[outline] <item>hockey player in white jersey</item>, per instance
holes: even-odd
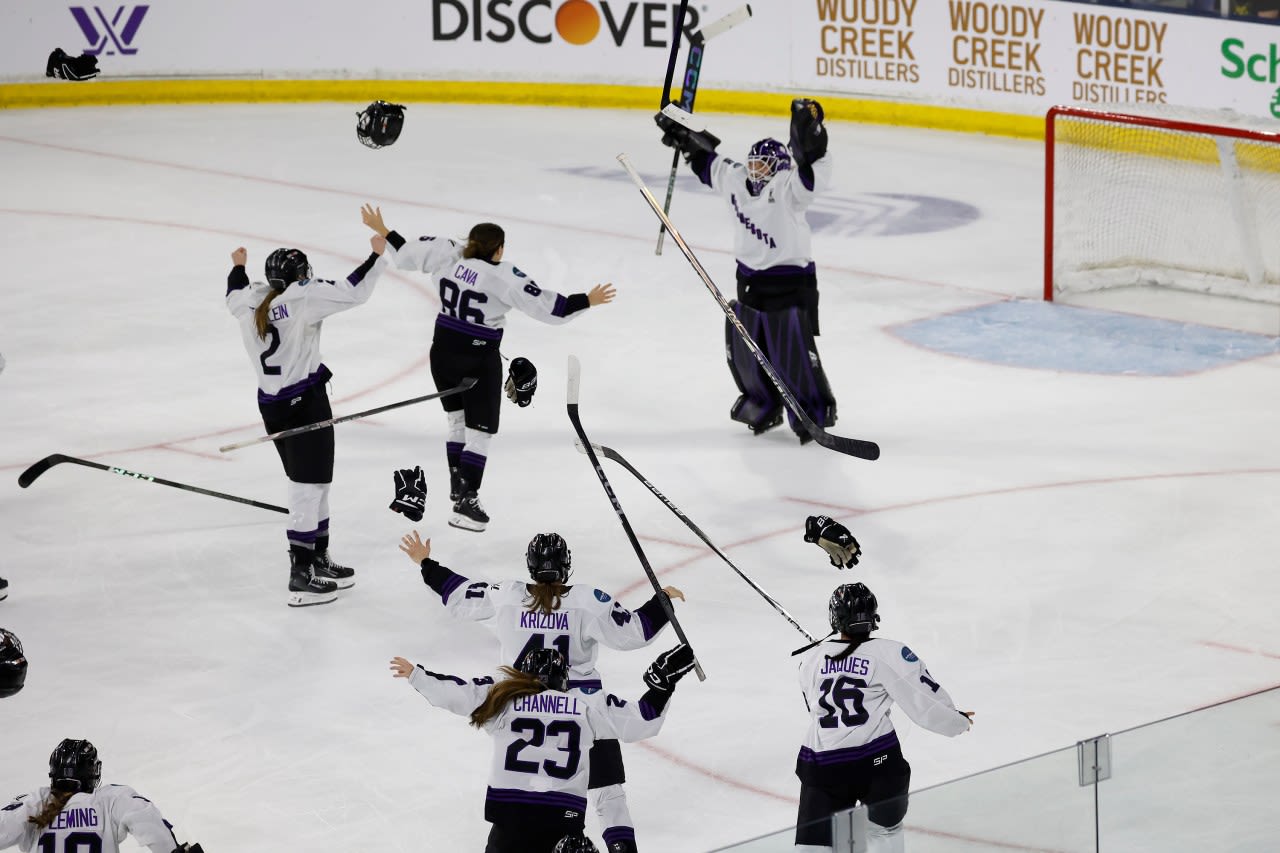
[[[466,241],[424,235],[411,242],[385,225],[380,210],[364,207],[363,222],[388,241],[390,261],[400,268],[433,274],[441,304],[436,320],[430,354],[432,376],[438,390],[445,390],[472,376],[478,384],[463,392],[440,399],[448,420],[446,456],[450,474],[450,500],[454,502],[450,526],[478,532],[485,529],[490,518],[477,499],[488,459],[490,441],[499,429],[501,397],[504,387],[500,349],[508,312],[514,308],[546,324],[562,324],[580,315],[586,309],[611,302],[616,294],[612,284],[598,284],[588,292],[565,296],[541,287],[519,268],[503,260],[505,232],[493,222],[474,225]],[[536,387],[536,371],[526,359],[516,358],[506,384],[508,396],[521,407],[529,405]]]
[[[695,665],[692,650],[683,644],[659,656],[644,673],[648,691],[636,703],[601,693],[568,692],[569,670],[562,653],[554,648],[537,648],[525,655],[518,668],[502,667],[506,678],[495,683],[492,677],[465,680],[456,676],[434,673],[397,656],[390,664],[395,677],[404,678],[433,705],[467,717],[494,738],[484,817],[492,824],[485,853],[552,853],[564,837],[584,831],[590,747],[600,738],[636,741],[656,735],[663,724],[668,703],[677,682]]]
[[[19,797],[0,809],[0,849],[16,846],[25,853],[35,850],[48,853],[118,853],[122,841],[129,836],[153,853],[204,853],[200,844],[178,844],[171,827],[153,803],[126,785],[100,785],[101,765],[96,748],[87,740],[64,739],[50,756],[50,785]]]
[[[797,759],[796,773],[802,783],[795,844],[801,850],[831,850],[832,841],[830,815],[863,803],[868,809],[867,853],[903,853],[902,823],[906,810],[911,768],[900,751],[898,738],[889,714],[896,702],[916,724],[938,733],[953,737],[969,730],[974,712],[961,712],[911,649],[895,640],[869,638],[880,620],[876,596],[861,582],[838,586],[829,600],[830,625],[841,636],[818,643],[802,660],[799,667],[800,686],[810,714],[810,723]]]
[[[717,154],[718,139],[713,134],[692,129],[692,117],[672,104],[655,116],[666,145],[679,149],[697,178],[726,201],[733,225],[737,286],[736,314],[807,413],[821,427],[834,425],[837,408],[813,340],[819,333],[817,280],[806,213],[816,194],[830,187],[832,169],[823,109],[817,100],[797,99],[792,102],[790,146],[769,137],[752,144],[744,164]],[[740,394],[729,415],[758,434],[781,423],[783,404],[778,392],[732,324],[726,323],[727,361]],[[812,438],[790,412],[790,426],[804,444]]]
[[[226,304],[240,326],[243,342],[258,379],[258,405],[268,434],[331,419],[332,413],[325,386],[332,374],[321,358],[318,345],[323,319],[366,302],[386,263],[381,258],[387,241],[373,236],[370,255],[342,282],[315,278],[305,254],[298,249],[278,248],[266,259],[266,282],[250,283],[245,268],[247,253],[243,247],[232,252],[233,267],[228,277]],[[354,570],[334,562],[329,553],[329,496],[334,466],[334,430],[330,426],[274,441],[289,482],[289,519],[286,534],[290,551],[289,605],[295,607],[331,603],[339,590],[354,586]]]
[[[423,542],[416,531],[403,537],[400,548],[421,567],[423,579],[441,598],[449,614],[461,619],[481,622],[495,632],[501,645],[500,659],[517,667],[534,650],[553,647],[566,657],[569,667],[569,688],[593,696],[603,689],[595,664],[601,644],[617,650],[634,650],[650,644],[668,623],[667,607],[673,598],[685,599],[680,589],[669,586],[632,612],[606,592],[583,585],[565,585],[572,573],[571,552],[561,535],[546,532],[532,537],[525,554],[530,580],[506,581],[462,577],[431,558],[430,540]],[[635,832],[623,787],[625,771],[617,739],[600,738],[592,749],[590,787],[603,828],[607,853],[638,853]]]

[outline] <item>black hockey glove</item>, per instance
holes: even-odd
[[[507,397],[521,407],[526,407],[530,404],[537,387],[537,374],[536,367],[529,361],[522,357],[516,357],[511,363],[505,385],[505,392]]]
[[[673,691],[677,682],[695,667],[695,658],[690,646],[682,644],[659,655],[644,673],[644,680],[653,689],[669,693]]]
[[[174,849],[173,853],[204,853],[202,846],[198,843],[183,843]]]
[[[658,112],[655,116],[655,122],[663,132],[662,143],[681,152],[687,163],[697,152],[713,153],[720,143],[720,139],[706,130],[698,131],[686,127],[662,112]]]
[[[394,474],[396,494],[390,505],[390,509],[404,515],[412,521],[418,522],[423,518],[427,488],[423,471],[419,466],[412,469],[399,469]]]
[[[861,552],[860,545],[845,526],[824,515],[807,517],[804,541],[818,544],[828,554],[831,564],[838,568],[851,568],[858,563]]]
[[[808,99],[794,99],[791,106],[792,112],[790,132],[790,145],[793,155],[800,165],[811,164],[826,154],[828,139],[824,123],[824,112],[819,101]]]
[[[87,80],[98,76],[97,57],[84,53],[77,57],[71,57],[60,48],[55,48],[48,58],[46,70],[46,76],[64,80],[79,81]]]

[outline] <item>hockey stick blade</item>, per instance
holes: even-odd
[[[641,193],[646,202],[661,221],[704,284],[720,305],[723,312],[742,338],[788,408],[817,444],[847,455],[873,461],[880,457],[880,448],[875,442],[832,435],[818,425],[808,415],[754,340],[696,256],[666,215],[631,163],[629,157],[625,153],[617,155],[617,159]]]
[[[468,377],[454,387],[438,392],[390,404],[359,412],[293,428],[220,447],[219,451],[224,453],[250,446],[277,440],[343,423],[414,404],[460,393],[476,385],[477,379]]]
[[[706,535],[699,527],[619,453],[610,447],[594,444],[592,448],[597,455],[601,455],[621,466],[635,477],[697,536],[729,567],[794,627],[804,635],[808,640],[817,642],[816,638],[803,628],[793,616],[731,561]],[[575,443],[578,450],[585,454],[586,449],[579,440]]]
[[[19,476],[18,481],[21,488],[26,488],[51,467],[58,464],[69,463],[104,471],[126,477],[239,503],[284,514],[290,513],[286,508],[161,478],[62,454],[52,454],[32,465]]]
[[[708,41],[714,37],[749,19],[752,13],[749,3],[744,5],[700,29],[699,33],[704,41]]]
[[[582,446],[586,449],[586,453],[605,492],[644,571],[656,593],[662,593],[662,588],[619,502],[597,457],[581,423],[578,404],[580,384],[581,365],[576,356],[570,355],[568,359],[567,408],[568,416]],[[692,648],[677,618],[671,600],[666,595],[659,595],[658,599],[680,642]],[[694,667],[699,680],[705,680],[706,676],[695,653],[694,658]]]

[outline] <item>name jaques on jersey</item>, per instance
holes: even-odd
[[[18,843],[22,850],[55,851],[93,851],[97,853],[118,853],[121,841],[128,835],[154,853],[169,853],[179,846],[170,827],[156,807],[130,787],[123,785],[102,785],[92,792],[75,794],[47,828],[41,829],[27,819],[39,813],[51,790],[47,786],[16,799],[0,809],[0,850]]]
[[[507,313],[513,307],[534,318],[550,324],[560,324],[568,321],[565,296],[540,287],[523,272],[507,261],[493,262],[475,258],[462,258],[464,246],[453,239],[424,236],[413,242],[406,242],[397,248],[389,243],[387,251],[398,268],[435,274],[442,306],[438,321],[468,331],[464,325],[479,326],[498,333],[505,327]]]

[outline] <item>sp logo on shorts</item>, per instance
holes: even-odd
[[[887,760],[887,755],[880,755],[875,758],[872,762],[873,766],[878,766]]]
[[[564,814],[565,818],[570,819],[575,819],[581,816],[581,813],[575,810],[566,810]]]

